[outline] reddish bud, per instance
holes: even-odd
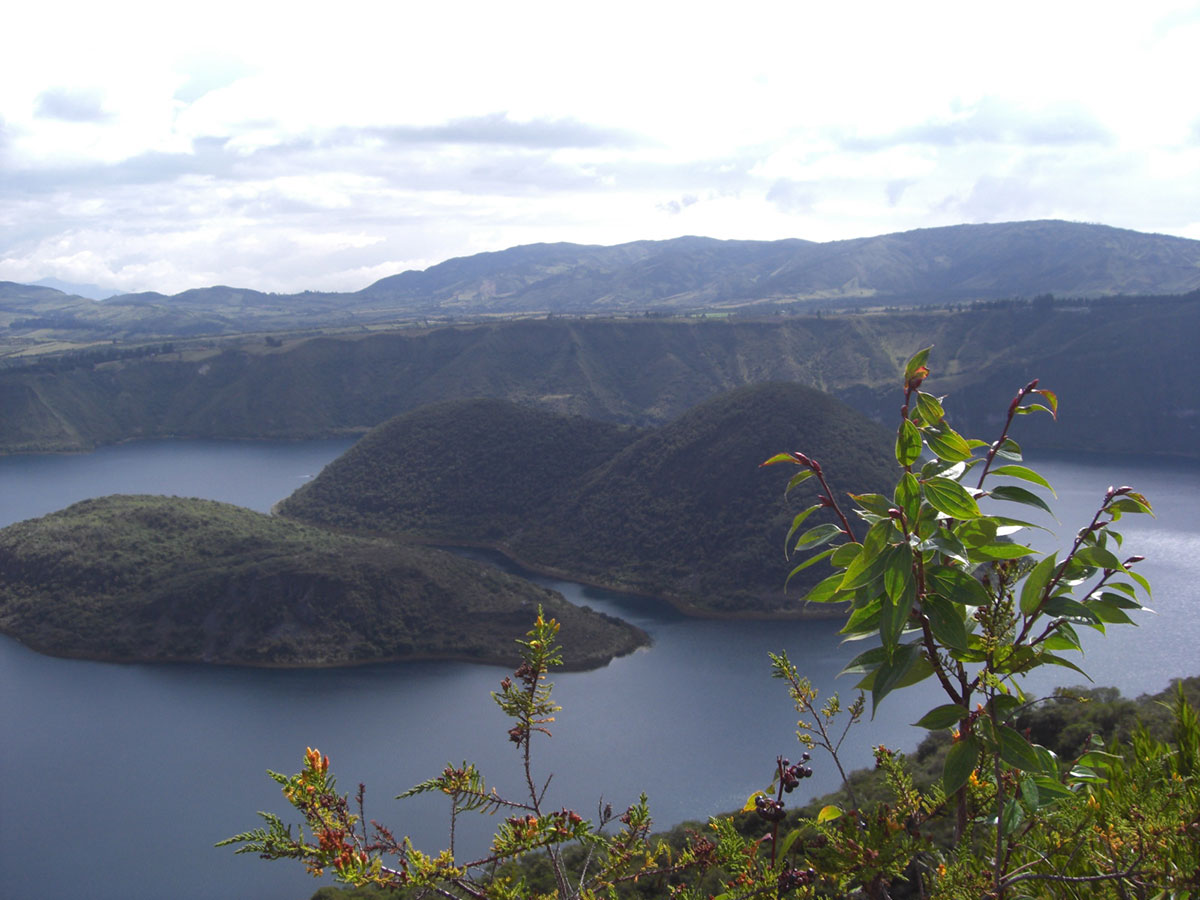
[[[917,390],[930,373],[928,367],[924,366],[920,366],[914,372],[911,378],[909,378],[906,384],[906,389],[909,391]]]

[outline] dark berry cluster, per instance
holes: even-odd
[[[782,800],[771,798],[760,794],[755,799],[755,808],[758,815],[765,820],[769,822],[777,822],[783,819],[785,815],[784,806]]]
[[[809,885],[816,877],[816,871],[812,868],[805,869],[791,868],[781,872],[777,880],[777,891],[781,894],[799,887]]]
[[[810,758],[809,752],[803,752],[799,763],[792,764],[786,759],[780,759],[780,773],[781,781],[784,791],[788,793],[792,792],[799,784],[800,779],[811,777],[813,773],[812,768],[806,765]]]
[[[760,793],[755,799],[755,811],[763,819],[772,823],[777,823],[785,817],[782,793],[790,793],[798,786],[801,779],[811,777],[814,773],[806,763],[810,760],[810,754],[804,751],[799,762],[793,764],[787,759],[781,756],[777,757],[778,789],[775,799]]]

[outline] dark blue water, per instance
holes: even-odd
[[[505,673],[497,668],[435,662],[311,671],[103,664],[48,658],[0,637],[0,695],[5,773],[0,782],[0,893],[31,898],[305,898],[318,886],[297,864],[264,862],[211,847],[216,840],[256,825],[254,810],[287,811],[265,768],[294,772],[309,744],[330,755],[346,792],[368,783],[368,816],[390,823],[430,851],[444,845],[449,824],[438,799],[398,802],[391,798],[452,762],[474,759],[502,792],[521,789],[520,763],[489,694]],[[547,582],[575,600],[628,618],[651,633],[656,645],[594,672],[565,674],[555,680],[560,712],[553,737],[536,748],[540,773],[554,773],[549,800],[591,813],[602,800],[621,808],[646,789],[657,821],[664,826],[739,806],[768,780],[776,753],[795,754],[794,716],[780,684],[770,679],[766,652],[785,649],[823,691],[851,688],[833,677],[857,648],[838,645],[834,623],[713,622],[685,619],[661,605],[559,582]],[[1118,684],[1126,694],[1162,689],[1174,675],[1200,673],[1200,622],[1194,585],[1200,582],[1200,467],[1141,459],[1080,461],[1054,456],[1038,463],[1060,494],[1064,542],[1111,482],[1136,484],[1157,504],[1157,520],[1129,521],[1127,549],[1147,555],[1158,614],[1090,643],[1084,665],[1100,683]],[[86,456],[0,458],[0,524],[39,515],[86,497],[118,492],[153,492],[227,500],[265,511],[348,445],[345,441],[279,445],[212,442],[128,444]],[[892,696],[851,743],[850,764],[866,764],[874,743],[912,747],[921,733],[907,725],[937,701],[931,684]],[[831,764],[818,757],[812,791],[835,786]],[[459,838],[478,847],[494,820],[480,819]],[[1066,671],[1033,685],[1039,693],[1080,678]]]

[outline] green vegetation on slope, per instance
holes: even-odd
[[[464,400],[421,407],[372,431],[277,507],[278,511],[294,518],[346,530],[447,540],[451,542],[484,542],[505,540],[541,516],[589,471],[611,458],[638,436],[628,428],[575,417],[566,417],[498,400]]]
[[[995,427],[978,410],[1002,409],[1013,389],[1034,376],[1056,385],[1066,400],[1057,425],[1034,421],[1024,435],[1023,446],[1197,455],[1200,444],[1200,357],[1191,346],[1200,330],[1200,296],[1181,300],[1027,303],[985,308],[845,316],[768,317],[761,320],[541,320],[337,338],[312,338],[271,349],[260,340],[211,352],[177,350],[143,358],[66,361],[0,371],[0,452],[79,450],[132,438],[181,437],[296,439],[363,431],[425,404],[469,397],[492,397],[604,421],[640,425],[663,424],[710,397],[743,385],[771,381],[796,381],[834,394],[870,417],[893,422],[894,390],[911,347],[935,344],[946,367],[939,387],[964,430],[987,435]],[[1099,410],[1124,408],[1132,427],[1119,430],[1106,427]]]
[[[414,411],[381,426],[279,507],[280,512],[312,523],[364,532],[497,546],[527,564],[622,589],[668,597],[695,611],[718,614],[781,613],[798,594],[805,579],[797,578],[791,601],[783,596],[778,572],[784,563],[782,537],[793,513],[814,496],[811,485],[798,489],[790,505],[780,498],[778,482],[757,468],[776,446],[806,446],[829,463],[829,476],[835,488],[885,485],[891,436],[830,396],[793,384],[764,384],[742,388],[702,404],[664,427],[637,432],[494,401],[443,404]]]
[[[200,661],[225,664],[301,666],[338,665],[411,658],[442,657],[510,663],[517,658],[515,643],[539,605],[564,622],[564,639],[580,669],[599,665],[646,642],[645,634],[612,618],[570,605],[557,594],[492,568],[431,549],[340,535],[214,501],[146,496],[112,496],[82,502],[42,518],[14,524],[0,531],[0,630],[40,651],[58,655],[129,661]]]

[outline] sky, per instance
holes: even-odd
[[[47,277],[123,291],[175,292],[216,283],[279,292],[360,289],[382,277],[464,255],[535,242],[617,243],[692,234],[725,239],[842,239],[953,224],[1055,218],[1200,238],[1200,2],[858,2],[492,2],[147,3],[66,1],[7,9],[0,67],[0,280],[30,283]]]

